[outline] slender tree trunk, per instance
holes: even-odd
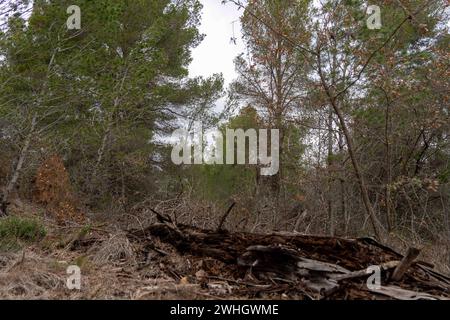
[[[334,109],[338,116],[341,127],[345,136],[349,154],[362,195],[362,199],[367,213],[371,222],[374,233],[377,238],[381,240],[381,233],[379,227],[379,223],[369,199],[368,191],[366,183],[361,171],[359,163],[356,158],[354,150],[353,140],[348,129],[342,112],[333,99],[333,105]]]
[[[390,133],[390,103],[391,102],[387,101],[386,110],[385,123],[386,121],[385,128],[385,134],[386,156],[386,177],[385,194],[386,216],[386,220],[388,232],[392,232],[392,226],[391,203],[390,187],[391,183],[392,176],[391,168]]]
[[[327,206],[329,222],[329,231],[330,235],[334,236],[336,227],[335,224],[335,218],[333,213],[332,200],[332,185],[333,179],[332,175],[333,155],[333,136],[332,138],[333,130],[333,113],[331,105],[329,108],[328,115],[328,154],[327,158],[328,174],[327,198],[328,198],[327,202]]]
[[[361,171],[359,163],[356,157],[355,150],[352,137],[346,123],[345,118],[341,109],[337,102],[335,97],[330,90],[327,84],[322,71],[320,53],[318,55],[318,64],[319,74],[321,81],[322,85],[337,116],[338,117],[340,126],[345,138],[349,154],[356,178],[361,191],[362,200],[367,214],[369,218],[375,235],[378,239],[382,239],[381,234],[380,228],[380,224],[377,218],[374,210],[370,202],[368,192],[367,185]]]
[[[328,154],[327,158],[328,172],[328,211],[330,231],[330,235],[334,236],[336,231],[336,220],[334,216],[332,202],[333,198],[332,195],[333,173],[333,166],[334,162],[333,157],[333,110],[332,106],[329,106],[328,115],[328,121],[327,125],[328,129]],[[336,42],[337,41],[333,40],[333,45],[334,49],[332,56],[332,63],[331,82],[333,87],[335,86],[336,82],[337,60],[336,53]]]
[[[111,112],[108,118],[107,128],[102,140],[102,143],[99,149],[96,163],[91,178],[91,184],[92,186],[92,181],[96,176],[98,172],[98,168],[99,168],[107,150],[107,145],[110,138],[111,133],[114,122],[114,115],[120,104],[120,98],[121,98],[120,94],[123,88],[126,78],[128,74],[128,66],[125,70],[120,82],[120,85],[118,91],[118,95],[114,99],[113,107]]]
[[[100,165],[105,155],[108,142],[111,133],[112,127],[112,120],[108,120],[107,128],[103,137],[101,146],[100,147],[97,153],[97,158],[95,168],[93,174],[93,176],[95,176]]]
[[[10,195],[16,186],[23,168],[24,163],[29,151],[31,141],[35,133],[36,124],[37,120],[37,116],[36,113],[33,117],[29,134],[26,137],[22,148],[20,152],[18,160],[11,177],[3,193],[0,203],[0,216],[7,216],[7,210],[9,203],[9,199]]]
[[[343,217],[344,221],[344,235],[348,235],[349,225],[349,220],[347,206],[346,197],[345,184],[345,180],[341,175],[339,178],[340,185],[341,205],[341,217]],[[342,133],[339,129],[338,140],[339,150],[340,154],[344,154],[344,143]],[[341,172],[345,172],[344,171],[345,160],[342,160],[341,165]]]

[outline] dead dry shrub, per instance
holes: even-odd
[[[134,249],[132,245],[124,233],[117,233],[111,235],[108,239],[95,246],[91,248],[92,256],[92,262],[98,265],[119,265],[128,264],[134,266],[137,264],[137,261]]]
[[[34,201],[45,206],[50,214],[55,218],[57,222],[61,224],[72,221],[81,222],[84,220],[84,215],[81,211],[77,209],[77,202],[72,189],[68,173],[61,158],[57,155],[52,155],[40,166],[37,172],[33,197]]]

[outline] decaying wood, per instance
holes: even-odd
[[[403,276],[407,270],[409,268],[420,253],[420,250],[416,248],[410,247],[412,248],[409,248],[406,254],[394,271],[394,272],[391,278],[394,281],[400,281]]]
[[[426,293],[416,292],[417,291],[408,290],[395,286],[381,286],[380,288],[374,289],[369,289],[373,292],[379,294],[386,295],[386,296],[400,300],[447,300],[448,298],[438,296],[434,296]]]
[[[239,292],[247,292],[250,296],[256,287],[267,292],[289,292],[307,299],[359,299],[363,298],[370,299],[408,299],[412,298],[423,299],[431,298],[435,299],[450,298],[450,285],[446,277],[417,263],[413,264],[406,264],[407,258],[372,239],[353,239],[295,234],[260,234],[237,232],[225,232],[214,230],[206,230],[184,225],[174,225],[168,217],[160,216],[160,223],[154,224],[144,229],[129,231],[130,240],[143,243],[143,247],[156,236],[161,242],[171,246],[183,255],[216,261],[224,266],[216,270],[202,270],[201,274],[211,272],[208,276],[214,276],[230,280],[229,284]],[[365,271],[371,266],[380,266],[382,287],[381,291],[374,291],[366,285],[367,279],[371,274]],[[406,267],[400,289],[387,285],[393,269],[402,265]]]
[[[349,279],[359,278],[363,277],[367,277],[368,275],[367,269],[362,269],[364,270],[360,270],[340,275],[335,276],[334,279],[338,281]],[[388,270],[397,267],[399,263],[399,261],[389,261],[389,262],[379,265],[380,269],[383,270]]]

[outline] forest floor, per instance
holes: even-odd
[[[101,220],[88,224],[57,225],[54,220],[42,214],[42,208],[22,203],[12,208],[11,215],[25,219],[37,219],[46,229],[45,237],[32,243],[21,243],[17,248],[0,251],[0,298],[13,299],[297,299],[426,299],[450,299],[450,278],[443,274],[436,273],[429,264],[424,261],[411,266],[401,281],[391,283],[383,287],[384,293],[375,293],[367,288],[366,277],[357,272],[371,265],[383,265],[383,282],[391,276],[393,269],[403,257],[398,253],[369,239],[351,239],[298,235],[278,234],[264,235],[208,231],[186,226],[176,226],[171,223],[162,221],[143,225],[137,222],[132,229]],[[71,265],[78,265],[81,271],[81,290],[69,290],[66,285],[68,277],[67,268]],[[286,267],[294,260],[294,268]],[[303,270],[297,270],[301,262]]]

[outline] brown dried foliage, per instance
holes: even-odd
[[[60,225],[71,221],[78,222],[82,222],[84,219],[84,214],[78,209],[76,204],[77,202],[73,193],[68,173],[61,158],[57,155],[52,155],[42,163],[37,172],[34,189],[33,196],[34,201],[45,206],[49,214],[53,216]]]

